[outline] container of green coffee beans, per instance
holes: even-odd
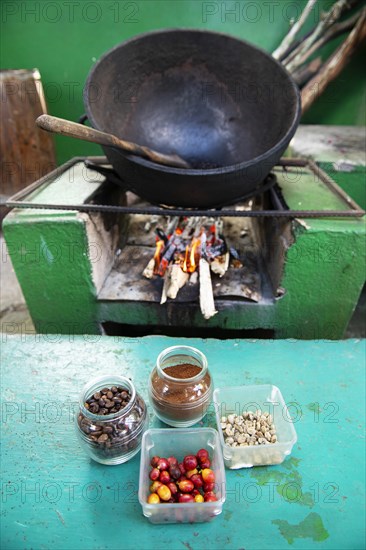
[[[126,377],[115,375],[105,375],[94,379],[85,385],[81,393],[79,401],[79,411],[76,417],[76,426],[78,436],[83,448],[92,459],[100,463],[108,465],[116,465],[127,461],[140,451],[142,436],[148,425],[147,407],[142,397],[138,394],[132,381]]]

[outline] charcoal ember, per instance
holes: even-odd
[[[243,265],[240,259],[239,253],[238,252],[234,247],[230,247],[229,250],[230,255],[232,262],[231,260],[231,265],[235,268],[239,268]]]
[[[227,251],[227,246],[225,242],[220,239],[220,241],[216,241],[215,244],[211,245],[212,246],[207,247],[207,256],[209,260],[214,259],[215,257],[224,255]]]
[[[155,232],[159,238],[159,239],[163,240],[165,245],[167,244],[168,240],[169,240],[167,235],[165,233],[161,228],[157,227],[155,230]]]
[[[238,260],[240,261],[240,257],[238,252],[234,247],[230,247],[229,249],[230,255],[233,259]]]

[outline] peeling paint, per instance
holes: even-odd
[[[311,512],[306,518],[296,525],[290,524],[285,520],[278,519],[272,520],[272,524],[277,525],[282,536],[286,539],[289,544],[293,544],[294,540],[298,538],[311,538],[313,541],[318,542],[326,540],[329,536],[328,532],[325,528],[322,520],[318,513]]]
[[[315,505],[313,495],[309,492],[303,492],[302,489],[303,484],[302,477],[296,469],[300,463],[300,459],[293,457],[291,457],[282,464],[281,467],[269,467],[258,469],[253,469],[250,474],[252,478],[256,479],[258,484],[261,486],[268,484],[275,484],[276,492],[287,502],[291,504],[297,504],[311,508]],[[285,471],[282,470],[283,467]]]

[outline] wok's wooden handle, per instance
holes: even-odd
[[[101,145],[115,147],[132,153],[141,156],[146,157],[157,163],[180,168],[190,168],[189,164],[177,155],[166,155],[155,151],[147,147],[123,140],[111,134],[100,131],[80,124],[56,117],[48,115],[42,115],[37,118],[36,125],[46,131],[71,137],[87,141]]]

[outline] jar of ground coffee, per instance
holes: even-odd
[[[148,425],[147,407],[141,396],[137,393],[133,383],[129,378],[117,376],[103,376],[96,378],[88,383],[81,392],[79,403],[79,411],[76,418],[77,433],[82,445],[91,458],[100,463],[110,465],[119,464],[125,462],[134,456],[140,449],[142,436]]]
[[[208,368],[207,360],[204,354],[195,348],[187,346],[173,346],[162,351],[159,356],[155,367],[150,375],[149,386],[149,397],[155,413],[158,418],[167,424],[174,427],[187,427],[193,425],[204,417],[212,397],[212,380]]]

